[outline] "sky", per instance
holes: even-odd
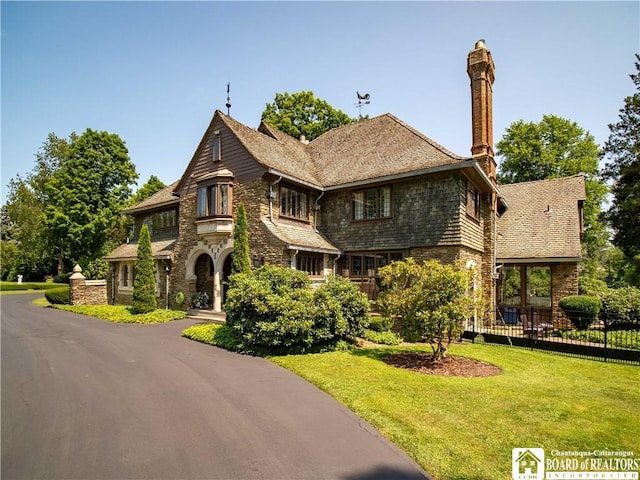
[[[231,117],[256,129],[265,106],[279,93],[307,90],[353,117],[358,116],[356,91],[370,94],[371,103],[362,109],[362,115],[374,116],[391,113],[458,155],[470,156],[471,138],[470,88],[466,67],[467,55],[478,39],[484,39],[497,67],[494,88],[494,141],[498,142],[512,122],[519,120],[539,122],[546,113],[572,120],[592,134],[599,145],[604,144],[626,98],[635,92],[629,74],[634,73],[635,54],[640,52],[640,2],[381,2],[152,2],[1,2],[1,204],[5,201],[9,179],[32,171],[35,155],[51,131],[61,138],[90,128],[118,134],[124,141],[140,176],[139,187],[153,174],[168,184],[181,177],[217,108],[226,113],[227,86],[230,82]]]

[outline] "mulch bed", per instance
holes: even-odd
[[[386,356],[382,358],[384,362],[395,367],[402,368],[425,374],[445,376],[470,377],[485,377],[499,375],[502,373],[501,369],[494,365],[477,360],[463,357],[453,356],[448,356],[436,362],[434,362],[430,354],[420,353],[398,353]]]

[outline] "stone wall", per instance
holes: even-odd
[[[578,294],[578,267],[577,263],[559,263],[557,264],[551,264],[552,300],[552,313],[554,320],[554,328],[564,329],[565,328],[572,328],[573,325],[571,321],[564,317],[563,311],[559,308],[559,301],[564,297]]]
[[[107,304],[107,280],[86,280],[81,273],[82,269],[77,264],[70,278],[70,303],[73,305],[102,305]]]

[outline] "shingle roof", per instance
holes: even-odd
[[[306,144],[264,123],[256,130],[247,127],[220,112],[216,112],[244,146],[262,165],[321,187],[335,186],[362,180],[373,180],[380,177],[464,162],[469,159],[454,154],[389,113],[330,130],[321,136]]]
[[[497,243],[497,261],[512,259],[530,260],[539,259],[579,259],[581,255],[580,231],[581,225],[579,201],[585,199],[585,185],[584,176],[577,175],[570,177],[504,185],[498,187],[501,194],[507,201],[509,208],[498,220],[497,225],[498,238]]]
[[[104,261],[111,261],[134,260],[137,258],[138,242],[129,242],[121,245],[115,249],[108,255],[104,257]],[[164,258],[172,256],[176,241],[175,238],[171,240],[167,240],[151,242],[151,247],[154,258]]]
[[[338,253],[341,251],[328,241],[323,235],[318,232],[310,225],[297,225],[281,222],[276,223],[269,220],[263,219],[262,222],[271,233],[285,243],[289,248],[327,253]]]
[[[145,210],[148,210],[174,204],[178,204],[180,200],[179,197],[172,195],[179,181],[177,181],[169,185],[143,201],[131,207],[123,209],[123,212],[129,214]]]

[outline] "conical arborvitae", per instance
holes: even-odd
[[[237,210],[237,216],[234,228],[234,245],[232,255],[232,273],[250,273],[251,269],[249,253],[248,236],[248,229],[246,213],[244,205],[240,204]]]
[[[132,306],[135,314],[147,313],[153,311],[157,308],[157,303],[155,291],[155,266],[151,246],[151,242],[148,227],[144,224],[140,233],[137,256],[135,267],[135,274]]]

